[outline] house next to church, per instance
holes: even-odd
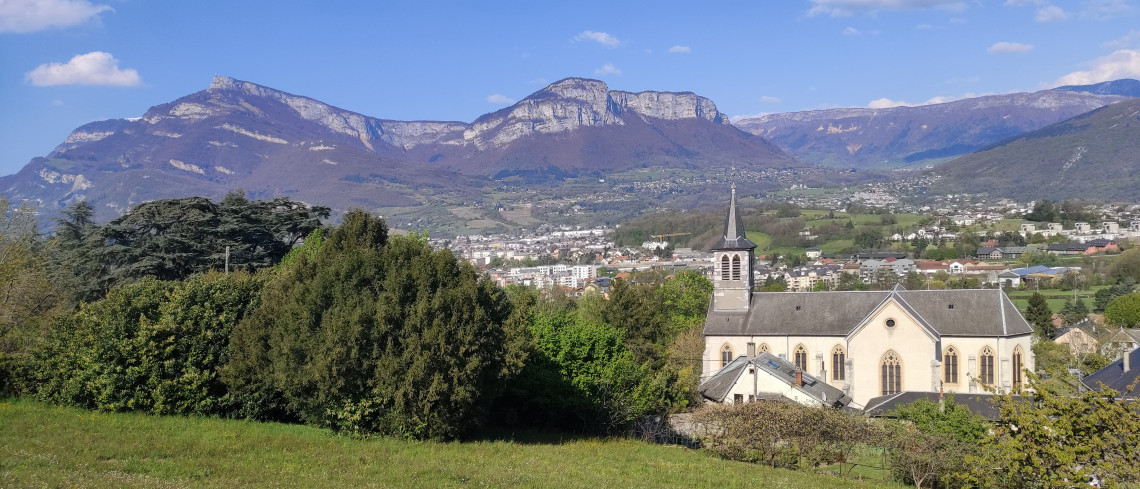
[[[846,408],[864,408],[872,398],[904,392],[938,392],[983,393],[989,387],[1009,392],[1025,380],[1024,372],[1035,369],[1031,345],[1032,328],[1001,289],[909,291],[900,286],[885,291],[796,292],[753,292],[754,244],[748,240],[736,204],[734,186],[721,239],[714,245],[714,294],[704,327],[705,345],[701,391],[709,402],[745,402],[752,399],[770,399],[775,394],[805,403],[834,406],[838,397]],[[785,362],[806,376],[804,381],[794,381],[759,378],[774,375]],[[765,392],[765,385],[777,386],[777,392]]]

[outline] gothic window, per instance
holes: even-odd
[[[734,358],[732,349],[730,345],[726,344],[722,346],[721,353],[721,366],[722,368],[731,362]]]
[[[729,259],[727,255],[723,255],[721,261],[721,280],[730,280],[730,270]]]
[[[740,280],[741,276],[741,261],[739,255],[734,255],[732,261],[732,271],[731,275],[733,280]]]
[[[943,382],[950,384],[958,384],[958,363],[959,357],[958,352],[954,346],[949,346],[943,354]]]
[[[758,355],[760,353],[769,353],[770,351],[770,347],[765,343],[760,345],[757,351]]]
[[[1023,352],[1020,346],[1016,346],[1013,352],[1012,363],[1012,379],[1013,387],[1015,391],[1020,389],[1022,382],[1022,369],[1024,368],[1023,361]]]
[[[881,379],[882,395],[896,394],[902,391],[901,386],[901,360],[898,354],[892,351],[888,351],[884,356],[881,365]]]
[[[833,348],[832,355],[832,380],[845,380],[845,362],[846,358],[845,351],[842,346],[838,345]]]
[[[808,353],[805,346],[801,344],[802,345],[798,345],[794,351],[794,363],[796,367],[805,372],[809,371],[808,370]]]
[[[988,385],[993,385],[995,376],[994,357],[994,352],[988,345],[981,350],[979,361],[979,378],[982,383]]]

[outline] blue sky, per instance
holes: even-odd
[[[312,98],[374,117],[402,120],[471,120],[503,107],[559,79],[574,76],[603,79],[612,89],[692,91],[711,98],[722,112],[735,116],[821,108],[933,103],[981,94],[1032,91],[1071,82],[1088,83],[1140,75],[1140,0],[776,0],[745,2],[573,2],[324,1],[102,0],[0,0],[0,176],[16,172],[33,157],[45,155],[77,126],[99,119],[141,116],[149,107],[207,88],[214,75],[226,75]]]

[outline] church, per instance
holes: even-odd
[[[738,212],[734,185],[722,235],[712,250],[714,256],[713,297],[703,330],[705,342],[701,393],[710,402],[744,402],[781,396],[805,403],[862,409],[874,398],[910,392],[985,393],[987,388],[1010,392],[1025,381],[1024,372],[1035,369],[1031,345],[1033,329],[1001,289],[932,290],[910,291],[900,285],[885,291],[790,292],[754,292],[755,244],[746,238],[743,221]]]

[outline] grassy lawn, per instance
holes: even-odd
[[[21,401],[0,400],[0,487],[164,488],[171,487],[575,487],[587,488],[648,487],[877,487],[868,483],[821,474],[776,469],[722,460],[695,450],[616,439],[545,439],[523,438],[448,443],[407,441],[383,438],[361,440],[337,436],[325,430],[301,426],[202,418],[158,417],[135,414],[104,414]]]
[[[765,233],[755,230],[746,231],[747,238],[757,245],[757,250],[766,250],[772,241],[771,237]]]
[[[973,231],[980,234],[984,233],[987,229],[997,233],[1008,231],[1015,232],[1020,231],[1021,224],[1030,222],[1022,219],[1002,219],[995,222],[992,222],[989,228],[984,228],[979,225],[968,226],[966,229]],[[1034,223],[1039,225],[1041,223]]]
[[[1070,300],[1073,296],[1073,291],[1051,290],[1041,290],[1040,292],[1046,299],[1051,311],[1058,314],[1063,307],[1066,300]],[[1009,291],[1007,294],[1015,305],[1020,311],[1025,311],[1027,307],[1029,298],[1036,292],[1030,289],[1025,291]],[[1084,299],[1087,306],[1092,308],[1094,300],[1094,294],[1100,289],[1105,288],[1109,286],[1095,286],[1085,290],[1080,290],[1076,292],[1077,297]]]
[[[820,249],[822,253],[838,253],[850,247],[854,246],[854,240],[850,239],[837,239],[828,241],[821,245]]]

